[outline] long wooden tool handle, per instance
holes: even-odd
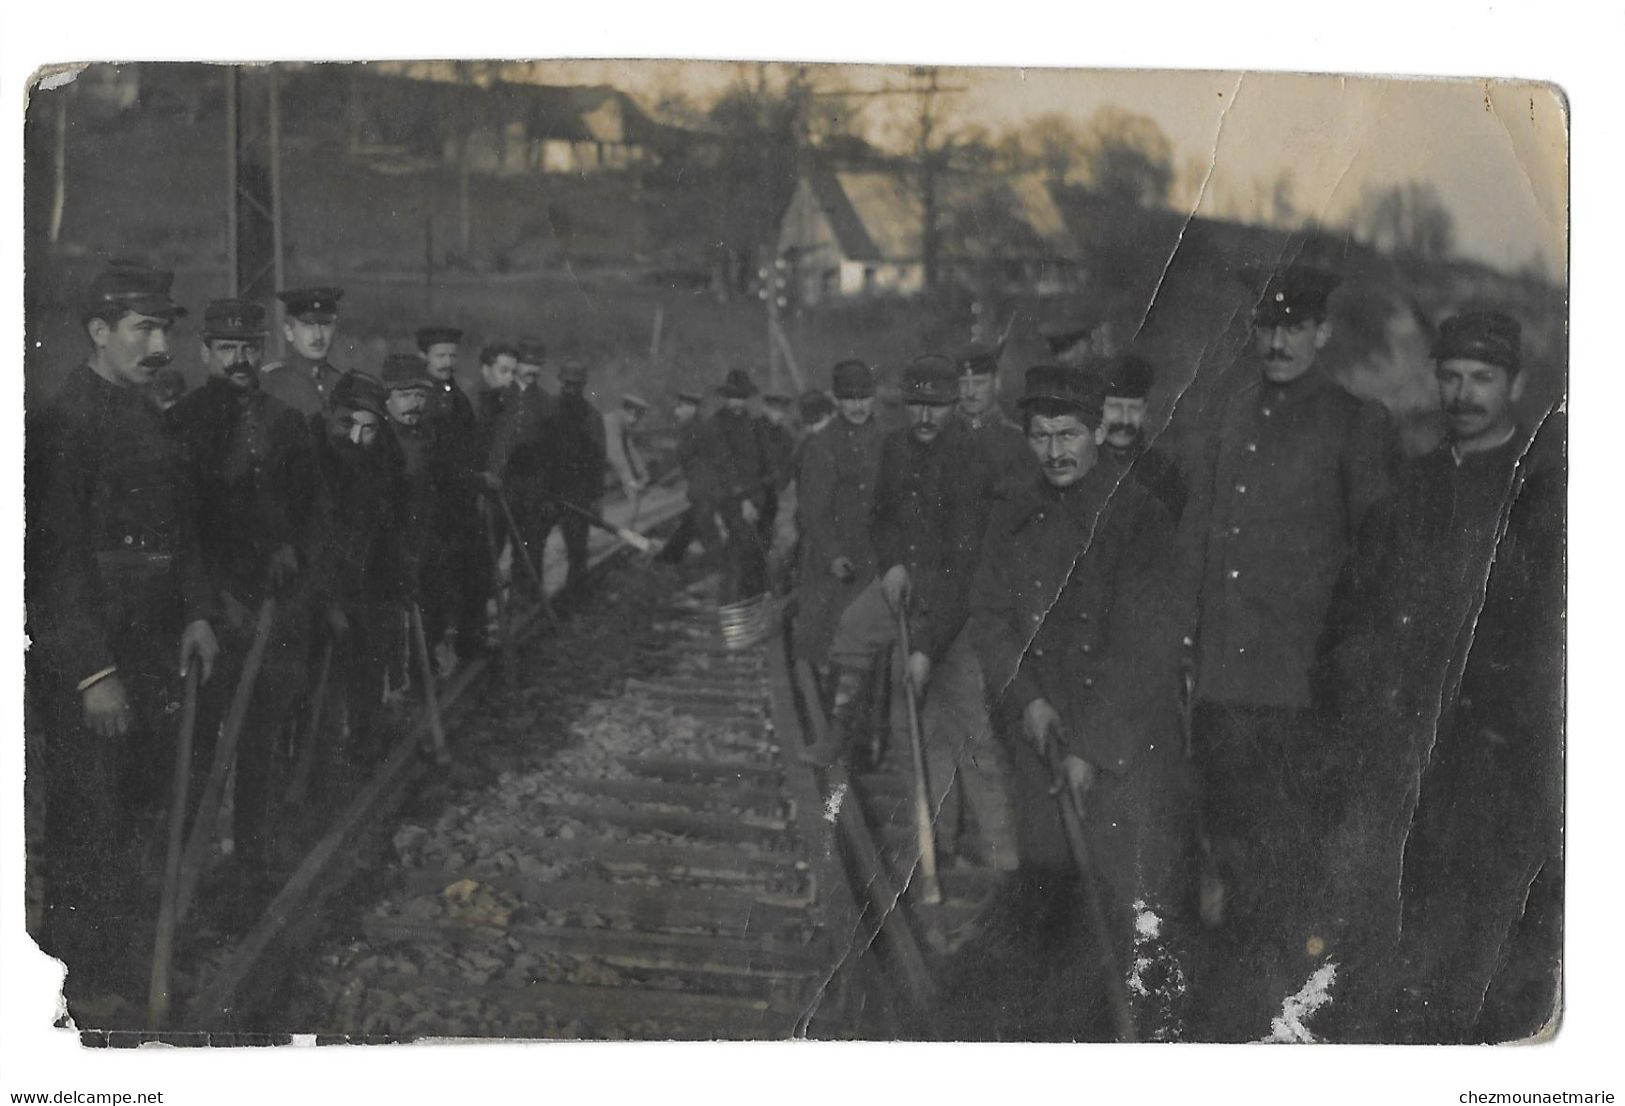
[[[193,661],[187,667],[182,714],[177,742],[168,834],[168,845],[149,985],[147,1028],[153,1032],[162,1029],[168,1019],[170,1007],[170,970],[174,936],[177,923],[177,907],[188,795],[190,782],[200,674],[197,663]]]
[[[314,690],[310,703],[293,780],[288,792],[289,801],[296,804],[302,803],[307,793],[316,753],[321,739],[320,727],[334,655],[334,643],[330,637],[325,643]]]
[[[409,612],[412,634],[420,660],[429,726],[436,762],[442,765],[449,764],[451,759],[447,748],[435,685],[436,676],[427,644],[420,607],[414,602],[409,605]]]
[[[185,917],[204,864],[206,852],[212,844],[218,817],[223,801],[224,788],[253,696],[254,689],[275,618],[276,600],[273,595],[266,598],[260,608],[254,637],[244,663],[215,752],[209,775],[200,799],[182,862],[177,908],[177,919]]]
[[[931,808],[923,739],[913,685],[908,672],[908,660],[912,653],[907,623],[906,604],[899,604],[897,611],[899,641],[903,660],[903,683],[908,716],[911,751],[914,768],[915,820],[920,859],[921,899],[928,904],[941,904],[943,898],[937,871]]]
[[[1120,1041],[1133,1043],[1137,1037],[1127,990],[1127,979],[1123,964],[1119,964],[1113,950],[1111,929],[1100,897],[1082,827],[1082,817],[1064,773],[1052,753],[1045,757],[1055,785],[1055,796],[1070,850],[1078,873],[1090,925],[1094,931],[1100,967],[1106,976],[1106,985]]]
[[[512,513],[511,509],[504,494],[499,490],[496,494],[517,557],[522,563],[536,590],[541,608],[548,621],[556,627],[559,623],[559,619],[548,598],[542,577]]]
[[[512,689],[516,678],[513,648],[512,615],[509,596],[503,585],[500,562],[500,545],[487,515],[482,523],[492,570],[493,589],[497,612],[499,642],[501,653],[503,682],[507,688]]]

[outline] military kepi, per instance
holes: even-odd
[[[171,298],[170,292],[173,282],[173,273],[134,262],[114,260],[92,280],[85,305],[87,316],[112,306],[119,306],[140,315],[172,319],[185,316],[188,312]]]
[[[1254,310],[1253,323],[1259,326],[1291,325],[1306,320],[1324,320],[1327,316],[1329,297],[1342,280],[1338,275],[1311,265],[1296,264],[1266,273],[1263,267],[1248,267],[1241,272],[1241,279],[1251,288],[1263,284],[1262,295]]]
[[[955,364],[943,355],[927,354],[915,358],[905,368],[902,389],[902,401],[906,404],[922,404],[932,406],[945,406],[957,403],[959,397]]]
[[[1102,411],[1101,385],[1098,376],[1079,366],[1039,365],[1028,369],[1025,376],[1025,387],[1018,404],[1024,409],[1033,405],[1058,411],[1069,411],[1077,414],[1091,427],[1099,427]]]
[[[746,370],[736,368],[728,372],[719,390],[719,394],[726,398],[735,398],[742,399],[751,397],[757,393],[757,387]]]
[[[415,341],[420,351],[427,353],[434,345],[443,344],[455,345],[461,342],[465,332],[458,328],[446,326],[428,326],[416,330]]]
[[[402,391],[433,386],[434,382],[428,374],[426,361],[415,353],[394,353],[386,356],[382,365],[381,376],[383,383],[393,391]]]
[[[284,304],[287,315],[305,322],[331,322],[337,317],[339,300],[345,295],[340,287],[314,287],[301,289],[285,290],[275,293]]]
[[[961,376],[997,375],[1002,347],[976,343],[965,347],[956,355],[955,362],[957,371]]]
[[[1113,358],[1104,368],[1102,389],[1105,396],[1126,399],[1145,399],[1154,383],[1155,374],[1151,365],[1145,359],[1133,354],[1123,354]]]
[[[265,308],[257,302],[238,299],[221,299],[209,302],[205,307],[202,335],[205,340],[218,339],[253,341],[263,339],[267,333]]]
[[[855,359],[838,362],[832,369],[832,384],[831,391],[836,398],[845,399],[860,399],[874,396],[876,389],[873,370],[866,362]]]
[[[1448,318],[1441,324],[1433,352],[1434,359],[1439,362],[1456,359],[1471,360],[1501,367],[1511,372],[1517,372],[1521,366],[1521,328],[1517,320],[1502,312],[1490,310],[1462,313]]]

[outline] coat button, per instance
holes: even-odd
[[[1233,569],[1228,571],[1228,577],[1231,579],[1238,579],[1240,574],[1238,570]]]
[[[1230,529],[1231,536],[1239,536],[1243,529],[1239,526],[1232,526]]]
[[[1088,643],[1083,643],[1080,647],[1081,652],[1087,655],[1092,652],[1092,646]]]
[[[1246,484],[1239,483],[1235,486],[1238,494],[1245,494],[1246,490]]]
[[[1255,454],[1258,448],[1256,443],[1252,442],[1247,443],[1245,448],[1248,453]]]
[[[1033,655],[1040,657],[1044,655],[1044,649],[1040,647],[1034,647],[1032,650]]]
[[[1085,677],[1082,682],[1085,688],[1091,688],[1095,685],[1092,677]]]
[[[1091,617],[1088,611],[1080,612],[1080,621],[1088,623]]]
[[[127,546],[135,544],[133,535],[126,534],[123,539],[123,543]]]
[[[1270,417],[1272,413],[1272,408],[1265,406],[1267,407],[1262,408],[1262,412],[1261,412],[1264,417]]]

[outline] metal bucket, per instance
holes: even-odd
[[[721,605],[718,609],[719,626],[725,647],[730,650],[739,651],[751,648],[765,640],[772,630],[772,607],[769,595],[765,593],[760,595],[734,603]]]

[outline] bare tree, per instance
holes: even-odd
[[[1142,206],[1165,203],[1174,177],[1171,142],[1151,117],[1131,112],[1116,105],[1103,105],[1089,117],[1082,132],[1082,153],[1091,190],[1105,197]]]
[[[1412,181],[1385,187],[1367,185],[1362,191],[1361,200],[1349,217],[1348,227],[1351,234],[1371,247],[1399,256],[1423,260],[1443,260],[1453,255],[1455,243],[1454,218],[1436,187],[1430,183]]]
[[[1057,111],[1038,116],[1019,131],[1019,140],[1023,151],[1030,160],[1040,166],[1048,179],[1056,185],[1067,185],[1069,176],[1083,165],[1085,158],[1085,138],[1077,124],[1070,118]]]

